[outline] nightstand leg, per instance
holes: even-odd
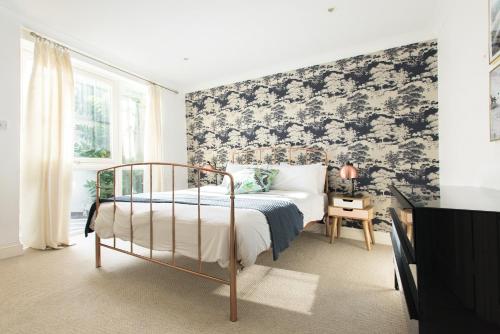
[[[371,238],[371,243],[374,244],[375,244],[374,231],[373,227],[373,223],[372,220],[369,220],[368,224]]]
[[[325,236],[329,237],[329,225],[331,224],[330,217],[327,215],[326,215],[323,220],[325,225]]]
[[[336,233],[337,227],[337,217],[333,217],[331,222],[330,233],[330,243],[333,243],[333,240]]]
[[[366,246],[368,251],[372,250],[371,249],[371,239],[368,224],[368,220],[362,220],[363,228],[365,239]]]
[[[340,238],[341,233],[342,219],[344,218],[340,217],[337,217],[336,235],[337,238]]]
[[[413,225],[407,225],[407,236],[410,241],[413,242]]]

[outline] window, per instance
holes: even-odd
[[[96,171],[118,164],[139,162],[144,160],[144,117],[148,95],[147,86],[141,82],[137,82],[95,66],[79,58],[72,57],[75,87],[74,94],[74,156],[73,185],[70,230],[82,233],[90,206],[95,200]],[[30,40],[21,40],[23,103],[26,99],[33,60],[34,45]],[[116,188],[117,195],[130,193],[131,189],[130,176],[130,171],[117,171],[116,180]],[[143,191],[144,171],[138,167],[133,170],[132,187],[134,193]],[[113,173],[103,175],[100,181],[108,196],[112,195],[113,189]]]
[[[112,101],[113,90],[110,84],[87,75],[75,74],[75,104],[74,127],[74,154],[75,158],[95,158],[100,159],[105,158],[110,159],[112,156],[112,140],[111,123]]]
[[[97,170],[118,164],[140,162],[144,157],[144,114],[146,110],[147,92],[147,87],[118,76],[94,69],[80,62],[74,62],[75,82],[74,148],[75,164],[73,183],[73,205],[71,210],[74,224],[80,219],[85,219],[89,207],[95,200],[95,182]],[[130,170],[118,170],[116,177],[116,195],[123,195],[130,194]],[[134,193],[143,191],[144,170],[137,168],[133,171],[132,188]],[[112,195],[112,188],[113,176],[109,174],[102,177],[100,181],[102,186],[109,190],[107,195]]]
[[[130,87],[124,87],[124,88],[120,97],[120,116],[121,124],[122,146],[122,161],[125,163],[143,161],[144,157],[143,147],[144,147],[144,115],[146,107],[145,103],[147,95],[147,91],[142,87]]]

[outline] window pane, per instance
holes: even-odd
[[[96,158],[111,158],[111,128],[110,124],[111,110],[112,88],[105,83],[85,76],[77,76],[75,82],[75,134],[74,153],[75,157]]]
[[[122,162],[127,163],[140,162],[144,160],[143,148],[144,144],[144,120],[146,93],[144,89],[142,90],[138,88],[136,89],[132,87],[125,87],[120,97],[120,116],[122,131]]]
[[[144,191],[144,187],[143,183],[144,177],[144,170],[140,169],[134,169],[133,172],[132,186],[133,188],[133,194],[138,193],[143,193]],[[129,195],[130,193],[130,170],[123,170],[122,173],[122,194],[125,195]]]

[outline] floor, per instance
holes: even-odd
[[[371,252],[367,252],[363,242],[345,239],[336,240],[335,245],[330,245],[325,236],[317,233],[304,232],[274,263],[269,253],[261,254],[256,265],[244,269],[238,277],[239,319],[235,324],[229,321],[228,287],[156,265],[109,250],[103,249],[102,268],[96,269],[94,265],[93,236],[89,238],[77,237],[75,245],[61,250],[41,251],[27,250],[23,256],[0,261],[0,333],[236,333],[407,333],[402,317],[402,304],[398,292],[394,291],[390,246],[375,245]],[[207,272],[220,272],[216,265],[204,267]]]
[[[86,218],[81,218],[77,219],[71,219],[70,221],[69,228],[69,232],[71,236],[76,236],[82,233],[85,229],[86,224],[87,220]]]

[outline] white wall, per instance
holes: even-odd
[[[165,132],[165,161],[186,164],[187,162],[187,144],[186,129],[185,106],[185,97],[184,93],[175,94],[167,91],[163,91],[162,100],[163,123],[163,128]],[[183,189],[187,188],[187,169],[183,168],[179,168],[175,170],[175,183],[176,189]],[[171,181],[171,174],[167,173],[165,182],[166,184],[166,189],[170,189]]]
[[[8,121],[8,130],[0,130],[0,156],[2,160],[0,164],[0,258],[22,254],[22,247],[19,242],[19,197],[20,139],[19,132],[20,124],[20,23],[0,7],[0,109],[0,120]]]
[[[329,63],[338,60],[367,54],[396,47],[424,41],[431,40],[436,38],[436,34],[427,31],[415,31],[411,33],[400,34],[396,33],[392,36],[373,40],[361,44],[348,47],[336,47],[334,51],[314,55],[297,61],[285,61],[281,63],[268,66],[264,68],[260,68],[244,72],[234,72],[231,76],[214,78],[212,80],[199,82],[189,85],[185,89],[186,93],[192,92],[243,81],[259,78],[265,76],[294,70],[320,64]]]
[[[438,44],[439,112],[441,185],[458,185],[479,186],[500,189],[500,141],[489,142],[489,72],[490,68],[488,56],[488,0],[440,0],[440,24],[438,30]]]

